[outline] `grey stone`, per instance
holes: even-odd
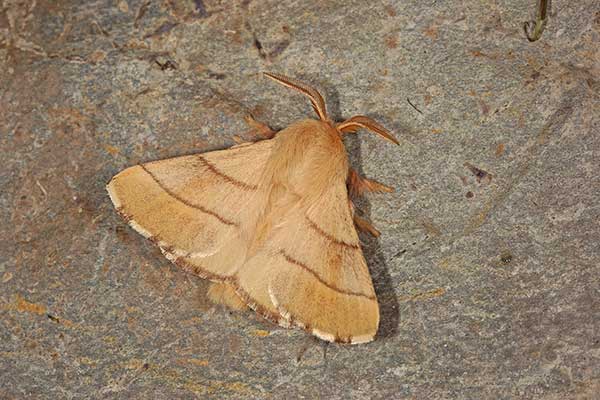
[[[381,1],[181,1],[22,2],[6,0],[0,8],[0,398],[161,398],[492,399],[593,399],[600,393],[600,198],[598,121],[600,16],[597,1],[555,2],[540,41],[528,42],[521,25],[535,16],[535,2]],[[306,99],[261,77],[260,71],[278,72],[305,80],[324,91],[332,115],[339,119],[358,114],[371,115],[395,133],[402,143],[396,147],[364,131],[347,139],[351,161],[363,174],[397,188],[394,194],[368,195],[360,205],[382,234],[378,240],[363,237],[365,255],[372,271],[382,312],[381,329],[375,342],[359,346],[327,345],[300,332],[276,327],[249,313],[235,313],[208,303],[206,282],[178,270],[151,244],[127,227],[115,212],[103,187],[114,173],[139,162],[228,147],[240,140],[257,140],[242,121],[248,113],[278,129],[312,113]]]

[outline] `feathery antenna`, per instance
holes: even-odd
[[[341,123],[336,126],[338,130],[344,133],[355,133],[358,129],[363,128],[367,129],[379,135],[397,145],[399,144],[398,140],[387,130],[382,126],[375,121],[368,117],[364,116],[355,116]]]
[[[267,72],[263,72],[264,75],[285,86],[296,90],[309,97],[313,108],[322,121],[328,121],[325,102],[323,98],[317,90],[295,79],[272,73]]]

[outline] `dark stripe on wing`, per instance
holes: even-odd
[[[330,289],[342,294],[346,295],[363,297],[371,300],[376,301],[376,297],[371,295],[371,296],[358,292],[354,292],[342,289],[326,281],[314,271],[309,267],[305,264],[295,259],[289,255],[283,250],[281,250],[280,253],[285,259],[289,263],[297,266],[301,268],[309,273],[322,284]]]
[[[322,236],[326,238],[330,241],[334,243],[342,246],[351,248],[356,249],[360,249],[360,248],[359,244],[354,244],[343,241],[336,238],[332,235],[328,233],[321,228],[307,216],[306,215],[306,220],[307,220],[310,227],[316,231]]]
[[[205,167],[209,169],[211,172],[220,177],[227,182],[231,184],[244,190],[257,190],[257,185],[251,185],[236,179],[226,174],[221,171],[213,164],[200,155],[197,156],[197,157]]]
[[[155,181],[157,185],[169,195],[183,204],[189,207],[200,211],[206,214],[210,215],[214,217],[224,224],[232,226],[237,226],[238,224],[223,217],[217,213],[202,206],[192,203],[178,195],[169,189],[149,170],[143,165],[139,166]]]

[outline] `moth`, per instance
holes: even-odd
[[[168,259],[188,272],[213,282],[208,297],[236,308],[249,307],[266,319],[285,327],[299,327],[325,341],[347,343],[362,343],[374,340],[379,324],[379,307],[367,264],[363,255],[355,226],[374,235],[379,233],[369,222],[357,216],[351,198],[367,191],[390,192],[392,188],[360,176],[350,166],[341,136],[365,128],[396,144],[397,140],[383,127],[367,116],[356,116],[337,124],[328,117],[324,99],[317,90],[297,80],[273,73],[264,73],[267,77],[308,97],[318,117],[297,122],[276,133],[252,118],[249,122],[255,127],[271,134],[271,139],[237,145],[228,149],[150,162],[128,168],[113,177],[106,189],[118,212],[132,228],[156,244]]]

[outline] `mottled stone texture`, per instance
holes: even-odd
[[[594,399],[600,392],[600,203],[599,76],[600,8],[597,1],[555,1],[540,41],[528,42],[521,25],[535,16],[535,1],[288,1],[2,0],[0,12],[0,399],[174,398],[479,399]],[[135,163],[220,148],[258,138],[242,121],[248,113],[278,129],[312,112],[305,98],[259,76],[264,69],[304,79],[324,91],[331,112],[337,119],[368,113],[396,133],[402,144],[396,147],[364,131],[346,140],[352,162],[363,174],[397,188],[395,194],[369,195],[360,206],[382,232],[381,239],[362,238],[382,310],[382,327],[375,343],[356,346],[329,345],[266,323],[251,313],[234,313],[207,303],[207,283],[172,266],[153,245],[127,227],[114,211],[103,187],[113,174]]]

